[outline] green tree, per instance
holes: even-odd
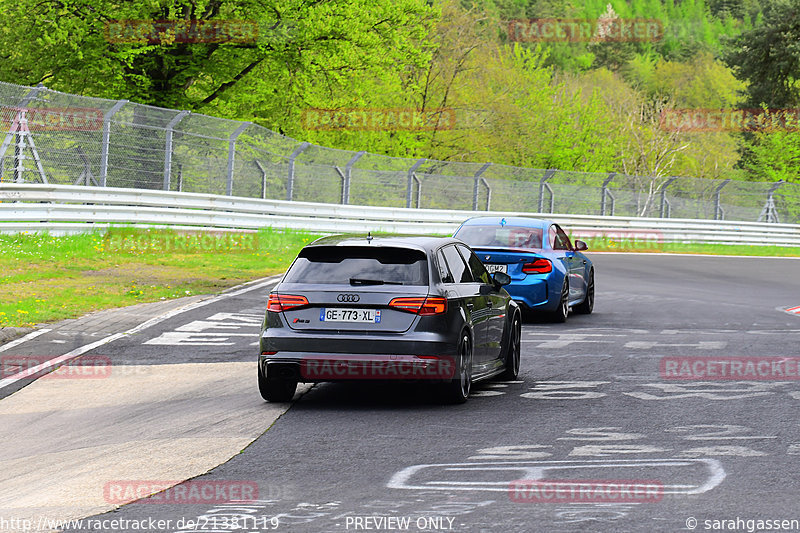
[[[207,111],[234,118],[260,117],[281,125],[279,117],[293,101],[300,101],[308,91],[333,90],[342,87],[355,72],[413,64],[425,59],[425,45],[432,8],[423,0],[334,0],[326,2],[307,2],[303,0],[144,0],[140,2],[117,2],[113,0],[22,0],[0,4],[0,80],[30,85],[42,82],[55,89],[133,101],[167,107]],[[165,20],[214,22],[247,21],[246,31],[235,39],[184,39],[169,30],[155,40],[119,34],[139,25],[119,26],[116,21],[139,21]]]
[[[752,29],[741,34],[732,41],[730,50],[725,56],[725,60],[734,70],[738,78],[748,82],[747,96],[748,104],[752,107],[759,107],[763,104],[771,108],[791,107],[800,104],[800,6],[792,0],[772,0],[767,4],[762,22]]]
[[[749,145],[750,157],[746,164],[746,168],[751,174],[751,179],[758,181],[773,181],[800,182],[800,123],[795,115],[792,119],[779,121],[781,125],[777,127],[766,127],[754,133],[753,140]],[[765,111],[766,123],[772,114]]]
[[[735,77],[731,69],[707,52],[702,52],[687,61],[679,61],[659,60],[653,67],[649,79],[643,80],[643,86],[652,95],[658,94],[672,97],[678,107],[699,108],[728,108],[737,106],[740,102],[742,93],[747,85]]]

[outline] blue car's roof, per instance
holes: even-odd
[[[465,221],[462,225],[482,225],[486,226],[497,225],[506,225],[522,227],[528,227],[541,228],[543,229],[552,224],[552,221],[541,219],[525,217],[512,217],[474,217]]]

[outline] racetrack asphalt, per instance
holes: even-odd
[[[255,378],[256,341],[270,282],[181,312],[87,351],[82,358],[93,361],[95,376],[69,375],[46,377],[0,389],[0,416],[5,430],[0,437],[0,530],[4,519],[25,518],[38,530],[65,529],[47,519],[92,517],[80,525],[83,531],[231,531],[338,531],[661,531],[748,530],[748,520],[800,520],[796,458],[800,453],[800,433],[795,413],[800,405],[798,377],[776,373],[799,353],[800,317],[782,311],[800,304],[800,260],[693,256],[589,254],[596,266],[597,300],[592,316],[571,315],[565,324],[525,324],[520,378],[514,382],[491,382],[478,386],[466,405],[443,406],[425,386],[325,384],[305,388],[291,404],[266,404],[258,395]],[[750,357],[769,362],[771,373],[747,379],[722,379],[719,374],[676,380],[663,373],[665,362]],[[70,352],[97,340],[57,337],[55,329],[2,352],[0,356],[53,356]],[[187,501],[172,493],[120,506],[124,495],[144,486],[169,485],[192,477],[187,489],[213,490],[213,496]],[[604,490],[551,497],[515,480],[550,480],[550,487],[579,483]],[[257,488],[254,502],[230,502],[231,490]],[[648,495],[611,491],[608,486],[655,487]]]

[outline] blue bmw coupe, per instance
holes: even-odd
[[[490,273],[498,271],[507,273],[513,281],[504,288],[527,313],[544,313],[557,322],[565,322],[570,309],[575,313],[588,314],[592,312],[594,304],[594,271],[592,263],[582,252],[588,249],[586,243],[577,239],[573,246],[566,232],[557,224],[551,221],[524,217],[477,217],[466,220],[453,235],[469,245],[485,265]]]

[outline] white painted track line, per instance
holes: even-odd
[[[0,352],[5,351],[34,338],[51,331],[51,329],[39,329],[41,330],[34,331],[20,338],[0,346]]]
[[[148,320],[139,325],[124,332],[113,334],[97,341],[80,347],[65,354],[54,358],[41,364],[0,380],[0,390],[28,377],[65,363],[82,355],[87,352],[123,337],[137,333],[180,314],[195,309],[232,297],[248,292],[270,286],[276,282],[280,276],[271,276],[271,277],[238,287],[207,299],[180,307]],[[0,347],[0,351],[7,350],[50,331],[50,329],[41,329]]]

